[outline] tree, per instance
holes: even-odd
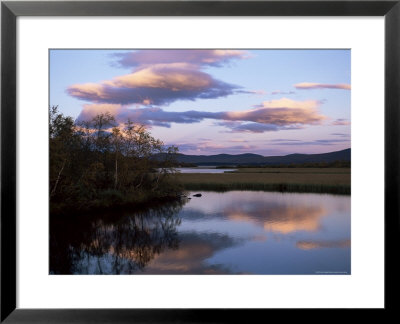
[[[123,136],[121,131],[119,127],[114,127],[112,130],[112,135],[111,139],[113,147],[115,158],[115,162],[114,189],[117,189],[118,181],[118,159],[121,155],[121,150],[123,142]]]
[[[73,150],[77,143],[77,139],[72,118],[64,116],[58,112],[58,106],[53,106],[50,108],[49,119],[49,136],[50,158],[50,187],[51,191],[49,195],[53,196],[56,192],[66,166],[71,160],[71,155]]]
[[[144,125],[135,125],[130,119],[123,124],[117,125],[114,117],[110,113],[99,114],[89,121],[80,122],[75,124],[71,117],[66,117],[58,112],[58,106],[50,107],[49,137],[50,141],[50,201],[52,206],[59,206],[79,208],[87,208],[105,206],[114,206],[119,204],[143,202],[170,196],[176,196],[181,189],[171,176],[175,171],[177,147],[166,147],[162,141],[153,137]],[[153,156],[162,154],[164,161],[158,162]]]

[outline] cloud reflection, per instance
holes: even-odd
[[[351,243],[351,240],[341,240],[337,241],[297,241],[296,246],[300,249],[307,250],[325,248],[346,248],[350,247]]]
[[[218,194],[215,195],[215,200],[207,196],[207,205],[202,205],[200,200],[191,201],[191,208],[188,207],[185,213],[190,219],[194,219],[196,213],[206,218],[219,217],[223,216],[228,219],[237,222],[242,222],[254,224],[264,229],[265,231],[286,234],[300,231],[315,232],[320,229],[321,219],[329,212],[323,203],[322,205],[317,201],[307,200],[303,200],[301,195],[293,195],[289,201],[283,194],[271,193],[268,195],[258,192],[244,192],[238,191],[229,193],[230,199],[226,202],[218,198]],[[214,211],[214,213],[209,213],[209,209]],[[262,194],[262,199],[259,198]],[[203,194],[208,195],[208,193]]]
[[[190,233],[184,233],[180,235],[181,243],[178,250],[167,250],[163,253],[156,256],[148,265],[146,269],[146,273],[164,273],[183,274],[187,273],[210,274],[228,273],[231,271],[228,268],[214,265],[212,266],[206,264],[206,259],[210,258],[219,251],[236,245],[240,242],[226,235],[215,233],[198,233],[192,232]]]
[[[245,213],[241,212],[232,208],[225,211],[229,216],[230,219],[237,221],[251,222],[263,227],[266,231],[277,232],[283,234],[299,231],[308,231],[313,232],[318,230],[320,226],[320,219],[326,214],[326,210],[320,206],[296,206],[272,205],[266,206],[261,204],[258,206],[254,206]]]

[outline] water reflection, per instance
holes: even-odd
[[[162,254],[157,255],[147,268],[145,273],[152,273],[189,274],[193,273],[200,274],[215,274],[228,273],[231,271],[222,264],[207,265],[203,261],[213,256],[218,251],[232,247],[239,243],[229,236],[216,233],[198,233],[192,232],[190,233],[183,233],[180,235],[181,243],[178,250],[169,250]]]
[[[177,249],[180,244],[176,227],[180,224],[181,220],[177,215],[183,204],[174,203],[129,214],[75,215],[70,215],[66,217],[52,217],[50,223],[50,272],[58,274],[76,273],[83,274],[104,274],[108,273],[119,274],[130,274],[144,269],[148,262],[165,249]]]
[[[265,192],[233,191],[225,193],[203,192],[202,197],[150,209],[128,213],[114,213],[103,215],[78,215],[60,218],[51,217],[50,248],[50,273],[107,274],[218,274],[222,273],[291,274],[308,274],[336,272],[350,273],[350,197],[312,194],[288,194]]]
[[[296,246],[301,249],[307,250],[311,249],[324,248],[345,248],[350,247],[350,240],[340,240],[338,241],[300,241],[296,243]]]
[[[214,167],[196,167],[192,168],[176,168],[177,171],[181,173],[209,173],[213,174],[217,173],[232,172],[238,170],[236,169],[221,169]]]

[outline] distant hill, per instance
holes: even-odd
[[[248,153],[236,155],[225,154],[211,155],[207,156],[205,155],[190,155],[178,154],[177,157],[178,162],[183,163],[189,163],[199,165],[255,165],[269,165],[310,163],[330,162],[341,161],[350,161],[351,157],[351,148],[344,150],[320,154],[293,154],[282,156],[270,156],[266,157],[261,155]],[[159,154],[155,159],[163,159]]]

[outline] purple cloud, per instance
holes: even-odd
[[[332,125],[342,126],[346,125],[350,125],[350,121],[346,119],[336,119],[336,120],[332,122]]]
[[[210,153],[215,152],[220,152],[222,149],[226,153],[240,153],[248,151],[257,148],[256,146],[247,144],[237,145],[226,145],[218,143],[211,141],[203,141],[196,143],[174,143],[174,145],[178,146],[181,152],[190,152],[197,153],[208,152]]]
[[[300,90],[313,89],[334,89],[351,90],[351,85],[349,84],[329,84],[315,83],[307,82],[303,82],[294,85],[295,88]]]
[[[293,91],[286,91],[274,90],[276,91],[272,91],[271,94],[274,95],[291,95],[297,93]]]
[[[344,133],[331,133],[330,135],[342,137],[348,137],[351,135]]]
[[[302,140],[292,139],[272,139],[271,142],[279,142],[277,143],[282,142],[299,142]]]
[[[314,145],[333,145],[345,143],[349,143],[351,141],[344,139],[318,139],[320,140],[309,141],[289,140],[278,140],[280,141],[274,140],[273,139],[271,145],[278,145],[293,146]]]
[[[161,64],[182,63],[182,62],[198,66],[216,66],[218,67],[223,65],[234,59],[244,59],[249,57],[249,53],[247,51],[239,50],[226,50],[192,49],[172,49],[170,50],[141,50],[122,53],[117,53],[113,55],[117,58],[120,65],[124,67],[134,67],[146,65]]]
[[[247,133],[245,132],[254,133],[262,133],[268,131],[277,131],[284,128],[271,124],[254,123],[256,122],[250,123],[235,122],[229,121],[225,121],[227,122],[222,122],[216,123],[216,125],[223,126],[230,129],[229,133],[230,132],[239,133]]]
[[[164,110],[160,108],[135,108],[131,109],[126,106],[116,104],[84,105],[84,108],[76,121],[91,121],[97,114],[108,112],[115,117],[117,123],[124,123],[128,119],[137,124],[152,126],[170,127],[170,123],[180,123],[187,124],[200,122],[205,119],[211,119],[219,121],[215,124],[229,128],[231,132],[248,132],[259,133],[267,131],[275,131],[281,129],[295,129],[300,128],[306,125],[320,124],[326,117],[319,114],[317,110],[318,102],[314,101],[295,101],[288,99],[282,99],[265,102],[257,108],[241,111],[224,111],[220,112],[198,111],[173,112]]]

